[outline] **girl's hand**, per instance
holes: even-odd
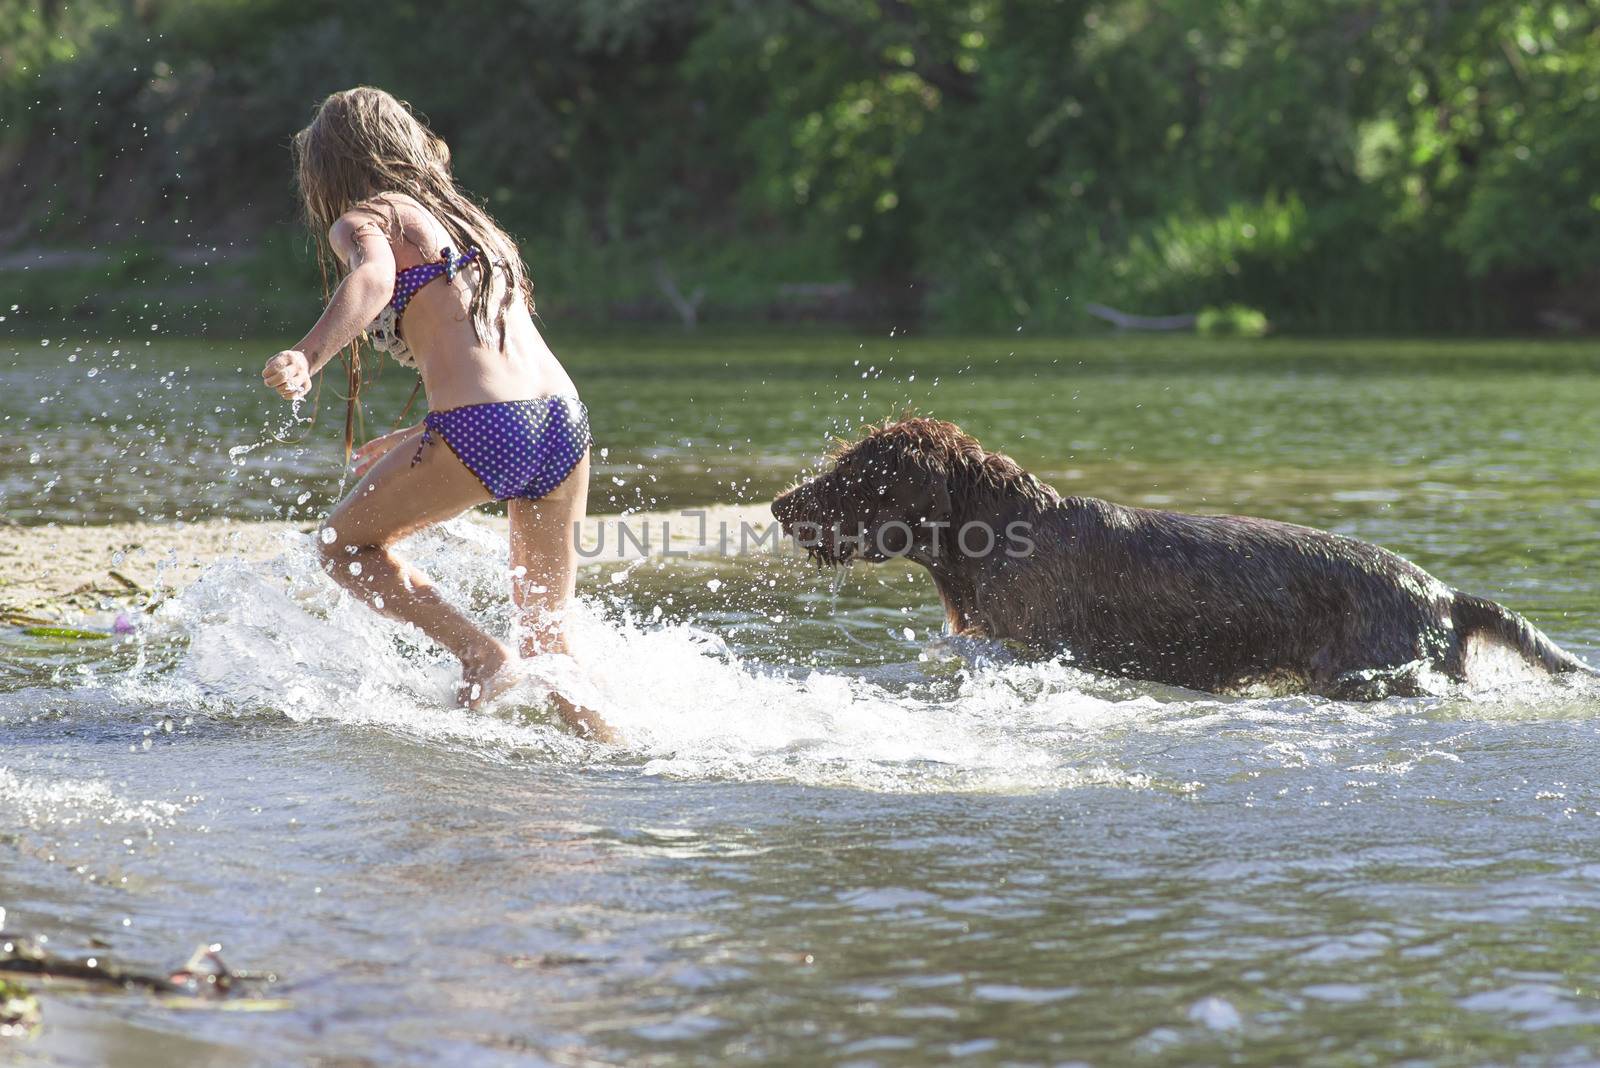
[[[304,396],[311,388],[311,374],[309,360],[303,352],[296,350],[285,350],[278,353],[267,362],[263,371],[263,379],[266,386],[276,391],[286,400],[294,400]]]
[[[408,436],[416,432],[418,425],[396,430],[369,441],[354,450],[352,454],[353,473],[358,478],[362,476],[386,454]]]

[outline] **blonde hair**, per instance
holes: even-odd
[[[480,205],[459,188],[451,172],[449,146],[414,115],[409,106],[379,88],[359,87],[331,94],[318,107],[311,123],[294,137],[293,146],[297,182],[307,223],[314,233],[324,263],[339,269],[327,245],[326,233],[344,213],[385,194],[402,193],[417,201],[438,220],[449,236],[457,256],[476,246],[482,259],[482,281],[473,296],[471,310],[476,339],[485,343],[494,332],[497,347],[503,347],[506,317],[514,295],[533,311],[532,287],[517,247]],[[491,310],[496,274],[504,273],[506,285],[498,307]]]
[[[532,287],[517,247],[486,211],[459,187],[450,171],[450,148],[413,113],[409,105],[380,89],[363,86],[331,94],[317,106],[312,122],[292,139],[295,174],[306,224],[313,234],[325,284],[346,270],[330,249],[327,234],[335,221],[350,210],[388,194],[408,195],[433,215],[448,234],[455,256],[477,247],[480,280],[469,305],[476,340],[504,348],[507,317],[514,299],[520,299],[531,314],[534,309]],[[353,344],[347,362],[349,389],[345,437],[347,454],[352,444],[361,380],[359,349]],[[396,237],[401,231],[392,203],[388,212]]]

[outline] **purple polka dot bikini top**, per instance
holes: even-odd
[[[400,318],[412,297],[424,286],[440,276],[452,281],[461,267],[477,260],[480,254],[476,247],[470,248],[460,256],[454,256],[451,249],[447,246],[441,250],[439,261],[423,263],[397,272],[393,294],[389,303],[367,328],[367,335],[374,348],[387,352],[403,366],[416,367],[415,356],[399,333]]]

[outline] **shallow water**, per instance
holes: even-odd
[[[39,1062],[361,1062],[558,1063],[1302,1062],[1587,1063],[1600,1056],[1600,788],[1600,691],[1568,682],[1361,706],[1308,698],[1229,700],[1089,677],[1069,666],[952,661],[928,584],[908,567],[859,568],[841,579],[782,558],[698,558],[592,569],[575,633],[580,665],[541,664],[542,678],[576,679],[629,736],[623,750],[600,751],[551,728],[536,682],[484,714],[448,710],[449,666],[432,650],[334,594],[295,539],[268,565],[220,564],[111,652],[0,637],[0,898],[8,929],[46,933],[56,949],[158,971],[212,940],[237,967],[278,972],[288,1006],[264,1013],[176,1007],[137,995],[47,991],[41,1032],[4,1053]],[[618,340],[565,347],[607,449],[591,508],[756,499],[787,483],[838,430],[912,402],[963,422],[1069,491],[1183,508],[1246,511],[1325,526],[1390,544],[1454,584],[1507,600],[1581,655],[1600,660],[1596,353],[1580,346],[869,341],[824,336],[796,342]],[[303,449],[268,444],[231,466],[226,453],[283,422],[229,379],[244,354],[155,343],[146,366],[192,368],[159,392],[102,349],[93,380],[59,341],[0,350],[0,491],[7,516],[26,523],[176,514],[313,514],[336,484],[328,424]],[[497,625],[501,545],[459,524],[410,546],[446,587]],[[392,368],[381,387],[392,411],[406,392]],[[131,474],[104,459],[159,450]]]

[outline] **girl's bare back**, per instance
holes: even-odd
[[[496,346],[496,338],[478,339],[469,310],[474,287],[483,284],[484,270],[474,265],[459,272],[453,280],[441,279],[420,289],[406,307],[404,328],[431,406],[436,409],[576,392],[571,380],[542,337],[524,303],[512,299],[507,308],[503,349]],[[436,260],[451,243],[448,234],[432,213],[407,194],[386,194],[359,210],[365,221],[360,225],[377,227],[389,242],[398,271]],[[495,273],[490,306],[499,307],[505,296],[503,276]]]

